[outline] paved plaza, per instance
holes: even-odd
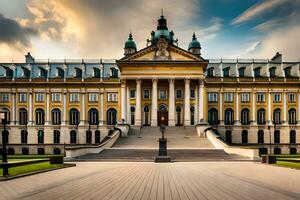
[[[81,162],[75,167],[40,174],[12,180],[5,182],[0,182],[0,199],[56,199],[154,199],[218,199],[222,200],[229,199],[270,199],[274,200],[295,199],[300,199],[300,171],[292,169],[265,165],[259,163],[243,162],[213,162],[175,163],[165,163],[161,164],[140,162],[141,163],[127,162]]]

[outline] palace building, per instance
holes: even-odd
[[[271,59],[214,59],[208,60],[201,57],[201,46],[194,33],[187,50],[178,46],[173,31],[169,31],[165,17],[161,16],[158,20],[157,30],[151,32],[151,39],[147,40],[148,46],[138,51],[131,32],[125,44],[123,58],[116,60],[95,59],[91,60],[42,60],[36,59],[28,53],[25,57],[26,63],[0,63],[0,107],[2,111],[6,112],[7,126],[9,133],[8,138],[1,137],[1,141],[8,140],[8,154],[62,154],[64,146],[89,146],[98,145],[110,132],[114,125],[124,123],[129,124],[133,127],[150,126],[159,126],[163,117],[166,121],[168,126],[199,126],[213,130],[220,135],[227,144],[249,148],[258,148],[261,153],[269,153],[268,145],[272,142],[272,153],[281,154],[294,154],[300,151],[300,62],[282,62],[282,55],[278,53]]]

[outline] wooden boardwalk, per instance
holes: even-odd
[[[275,200],[296,199],[300,199],[300,170],[296,170],[263,165],[258,163],[242,162],[212,162],[190,163],[169,163],[165,164],[149,163],[125,163],[127,162],[120,163],[96,162],[94,163],[79,163],[76,167],[59,170],[31,176],[0,183],[0,199],[53,199],[57,200],[62,199],[128,199],[173,199],[177,200],[212,199],[228,200],[237,199],[270,199]]]

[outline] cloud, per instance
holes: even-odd
[[[1,44],[5,44],[18,50],[21,50],[26,47],[30,47],[31,46],[30,37],[36,35],[37,35],[37,31],[34,29],[29,27],[23,26],[22,26],[16,21],[12,19],[7,18],[0,13],[0,27],[2,27],[1,31],[0,32],[0,42]]]
[[[267,12],[279,6],[288,2],[289,1],[295,1],[293,0],[266,0],[262,2],[257,4],[256,4],[248,9],[240,15],[234,19],[233,18],[232,24],[234,25],[242,23],[253,19],[254,18],[266,13]]]

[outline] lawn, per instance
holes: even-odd
[[[49,161],[48,161],[46,162],[45,162],[33,164],[28,165],[24,166],[15,167],[9,168],[9,175],[12,176],[23,174],[31,172],[43,170],[48,169],[59,168],[63,167],[63,164],[52,164],[51,166]],[[0,176],[2,176],[3,171],[4,170],[0,169]]]
[[[291,168],[300,169],[300,163],[291,162],[285,161],[277,161],[276,165],[278,166],[287,167]]]

